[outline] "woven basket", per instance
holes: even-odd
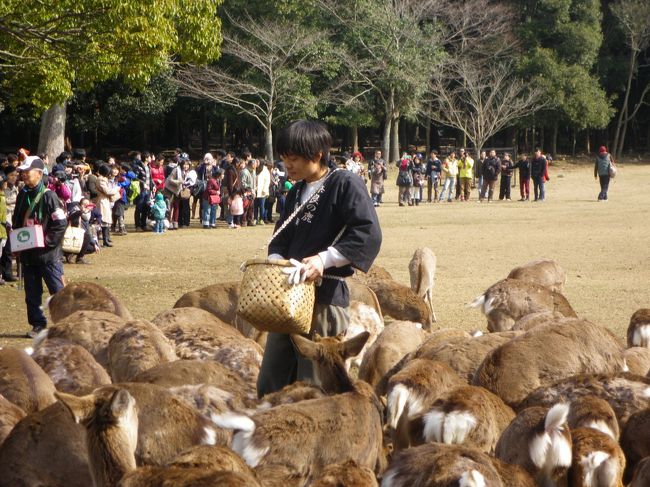
[[[288,276],[281,271],[284,267],[293,267],[289,261],[283,260],[252,259],[245,262],[245,269],[240,288],[240,292],[237,310],[237,314],[261,331],[289,334],[293,333],[306,334],[310,331],[315,299],[315,288],[313,283],[304,283],[293,286],[288,283]]]

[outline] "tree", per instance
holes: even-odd
[[[220,23],[216,10],[221,0],[153,0],[146,2],[134,2],[127,0],[61,0],[54,2],[43,2],[39,0],[4,0],[0,5],[0,68],[3,72],[3,86],[10,91],[13,105],[28,103],[43,113],[39,151],[45,151],[54,157],[62,150],[65,121],[65,104],[76,90],[89,90],[95,83],[118,77],[135,87],[143,87],[153,75],[166,68],[171,56],[198,62],[206,62],[219,56]]]
[[[225,13],[228,23],[223,32],[222,59],[219,64],[208,66],[198,66],[190,64],[179,66],[173,77],[182,95],[203,99],[207,99],[232,107],[239,113],[253,118],[265,131],[265,154],[268,160],[273,160],[273,128],[276,123],[298,117],[315,116],[319,98],[311,91],[312,83],[311,74],[322,72],[322,66],[316,53],[317,48],[321,47],[322,34],[299,24],[281,19],[253,19],[247,12],[237,16]]]
[[[540,107],[541,91],[531,87],[523,80],[515,76],[516,70],[513,62],[505,60],[495,62],[489,58],[477,60],[475,56],[462,58],[445,64],[432,78],[430,105],[432,109],[428,114],[433,120],[460,130],[474,145],[478,155],[488,139],[520,118],[529,115]]]
[[[650,3],[644,0],[620,0],[611,6],[611,10],[618,22],[625,35],[626,43],[629,50],[629,56],[627,70],[627,78],[623,101],[618,117],[612,152],[618,159],[623,151],[628,123],[635,118],[639,109],[645,102],[645,97],[650,91],[650,84],[646,85],[642,91],[638,101],[630,113],[629,103],[630,93],[633,79],[639,71],[639,55],[650,46]]]

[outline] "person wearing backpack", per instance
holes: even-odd
[[[599,179],[600,185],[600,192],[598,196],[598,201],[608,201],[608,190],[611,177],[611,168],[615,166],[613,159],[607,150],[606,146],[601,146],[598,151],[598,154],[596,158],[594,169],[594,178]]]
[[[405,153],[400,161],[397,162],[397,166],[399,170],[397,178],[397,185],[399,188],[399,193],[398,200],[399,206],[403,206],[407,204],[412,207],[411,194],[411,188],[413,184],[413,177],[412,172],[414,168],[409,156]]]
[[[485,159],[482,169],[483,181],[483,185],[479,201],[483,201],[487,195],[488,202],[492,202],[495,185],[501,171],[501,161],[496,155],[496,151],[492,149],[489,153],[489,157]]]
[[[32,339],[48,325],[41,306],[44,280],[51,296],[63,288],[62,242],[67,225],[67,218],[60,201],[54,192],[48,190],[43,180],[45,165],[42,159],[35,156],[28,156],[18,168],[25,185],[18,195],[12,223],[13,231],[18,231],[21,227],[41,225],[43,234],[44,246],[25,250],[19,253],[20,262],[24,278],[25,299],[27,310],[28,321],[32,328],[26,335]]]

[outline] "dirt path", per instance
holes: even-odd
[[[482,315],[464,306],[518,264],[543,257],[556,259],[567,270],[568,278],[565,294],[580,316],[609,327],[623,338],[631,314],[640,307],[650,307],[650,166],[621,165],[619,177],[611,183],[609,203],[597,203],[598,184],[593,180],[592,166],[552,168],[546,203],[495,202],[488,205],[476,202],[427,204],[416,207],[398,207],[393,174],[387,181],[386,203],[378,210],[384,236],[378,263],[388,269],[396,279],[408,284],[407,265],[414,250],[422,245],[432,248],[439,259],[434,301],[440,325],[467,329],[486,328]],[[70,281],[92,280],[108,287],[122,300],[136,317],[150,318],[171,307],[184,292],[222,280],[240,279],[238,268],[241,261],[254,256],[269,236],[271,227],[265,226],[232,230],[220,226],[217,230],[189,229],[158,236],[151,233],[114,237],[115,247],[90,258],[93,266],[66,265],[65,273]],[[23,294],[14,286],[0,286],[0,345],[25,345],[28,341],[15,338],[28,330]],[[516,190],[512,199],[519,199]],[[133,220],[129,211],[127,221]]]

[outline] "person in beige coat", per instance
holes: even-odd
[[[254,219],[258,225],[263,225],[267,221],[266,206],[266,201],[269,196],[271,176],[266,164],[265,159],[258,164],[256,171],[255,199],[254,202]]]
[[[116,201],[120,195],[120,187],[111,185],[108,179],[110,175],[111,171],[110,167],[105,164],[101,164],[98,170],[98,174],[96,184],[96,194],[95,203],[100,210],[102,218],[102,235],[104,247],[113,247],[110,238],[110,227],[112,223],[112,218],[111,203]]]

